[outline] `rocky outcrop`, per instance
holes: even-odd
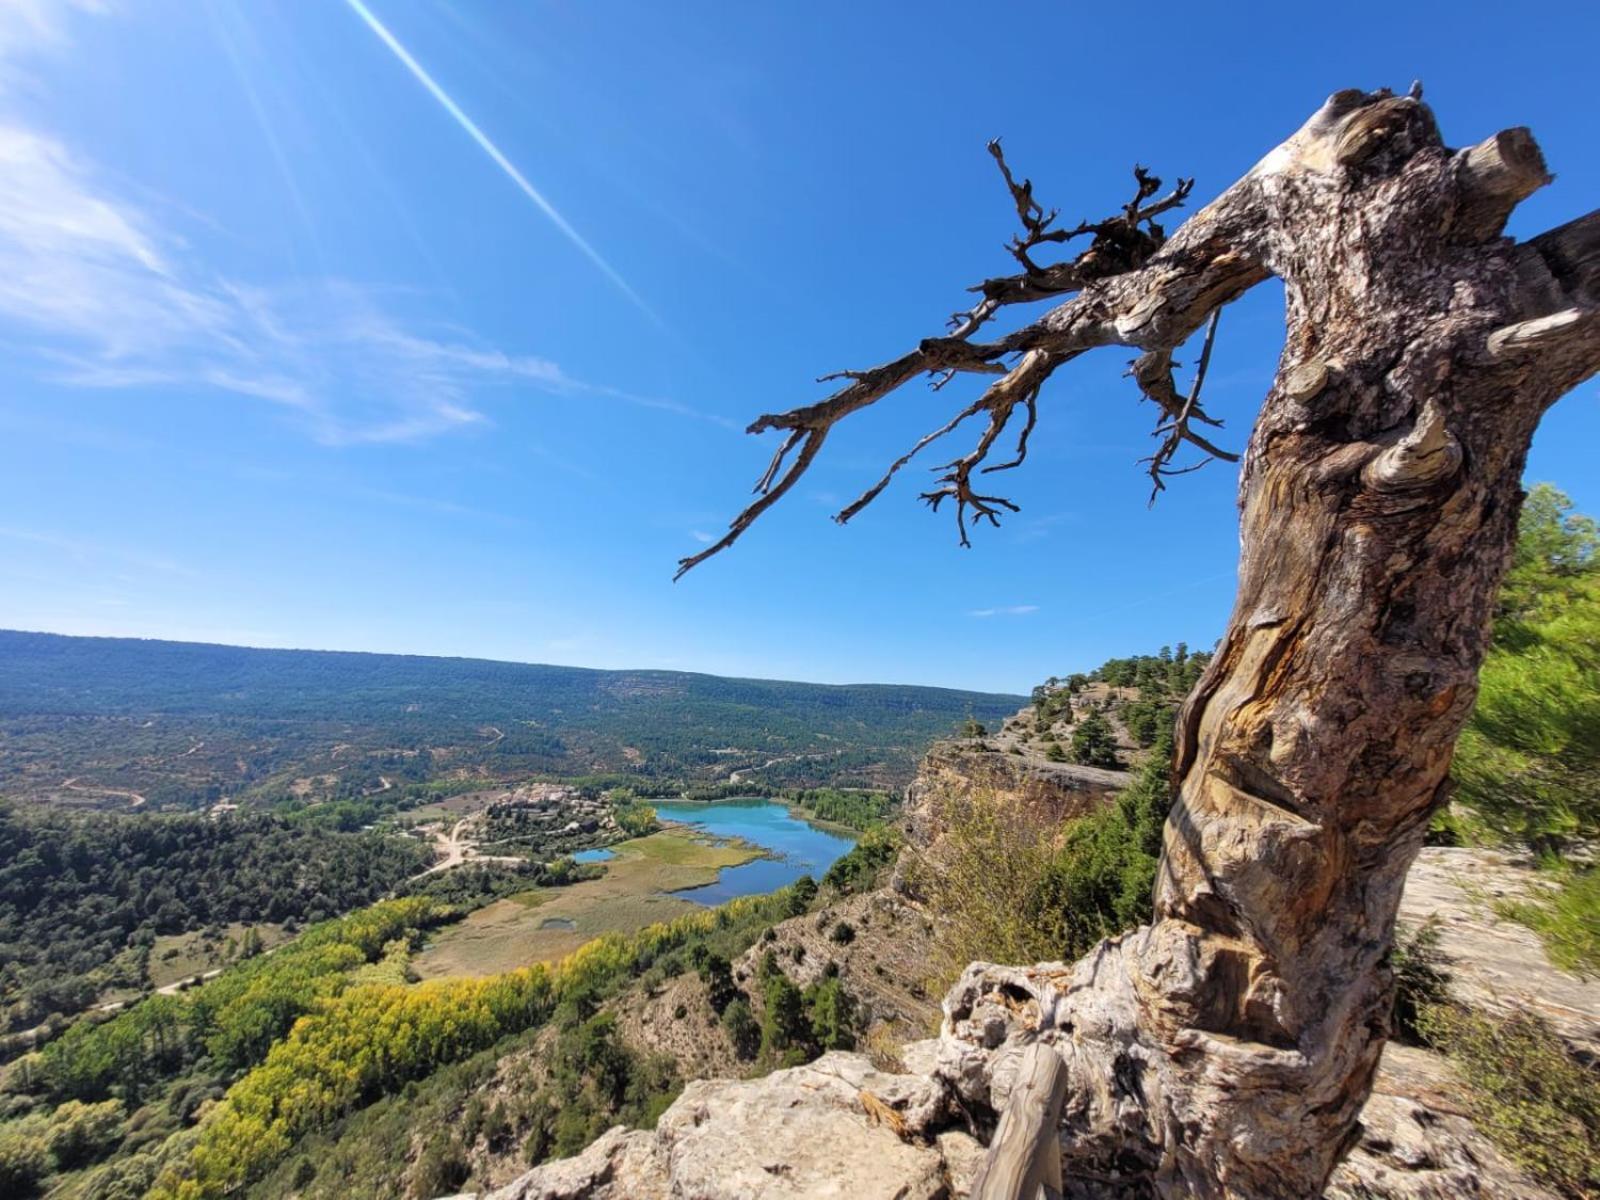
[[[1452,998],[1470,1007],[1502,1016],[1517,1008],[1532,1011],[1544,1019],[1567,1043],[1591,1058],[1600,1061],[1600,988],[1552,966],[1535,932],[1495,913],[1500,901],[1525,901],[1541,884],[1527,861],[1502,852],[1470,848],[1427,847],[1422,850],[1407,879],[1399,916],[1401,925],[1416,928],[1432,919],[1440,932],[1438,949],[1449,977]]]
[[[951,1127],[947,1091],[935,1077],[877,1072],[860,1054],[830,1053],[810,1064],[749,1081],[693,1082],[650,1132],[613,1129],[577,1157],[539,1167],[508,1186],[487,1194],[483,1200],[658,1200],[690,1196],[703,1200],[808,1200],[835,1197],[853,1200],[939,1200],[964,1194],[982,1151],[969,1135]]]
[[[1462,1100],[1460,1082],[1440,1055],[1392,1043],[1385,1048],[1375,1089],[1361,1115],[1362,1139],[1336,1171],[1325,1200],[1560,1200],[1501,1154],[1475,1127]]]
[[[1125,772],[1053,762],[1036,753],[1013,753],[996,749],[982,738],[947,741],[936,745],[929,751],[913,784],[907,789],[904,812],[907,836],[913,846],[924,850],[936,842],[943,830],[941,813],[976,796],[990,797],[1016,809],[1036,815],[1043,825],[1054,825],[1089,813],[1127,786],[1130,776]]]

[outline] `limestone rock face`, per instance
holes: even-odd
[[[615,1127],[600,1137],[577,1157],[550,1163],[485,1196],[482,1200],[575,1200],[580,1197],[611,1198],[634,1200],[665,1200],[669,1193],[652,1142],[652,1134]]]
[[[1502,1015],[1515,1008],[1530,1010],[1546,1020],[1563,1039],[1580,1051],[1600,1060],[1600,988],[1552,966],[1536,933],[1526,927],[1496,915],[1493,907],[1498,900],[1523,901],[1538,884],[1536,872],[1512,856],[1496,851],[1472,848],[1424,847],[1408,875],[1398,918],[1403,926],[1418,927],[1431,918],[1436,920],[1441,934],[1438,948],[1451,979],[1451,997],[1473,1008]]]
[[[1129,784],[1131,777],[1125,772],[1053,762],[1035,753],[1013,755],[980,738],[940,742],[929,750],[913,783],[907,789],[903,813],[907,840],[916,851],[931,850],[945,831],[945,813],[977,796],[991,797],[1011,809],[1032,812],[1046,828],[1091,813]],[[897,873],[896,886],[908,891],[906,880]]]
[[[698,1081],[689,1085],[652,1132],[610,1131],[579,1156],[537,1168],[484,1200],[638,1200],[691,1197],[701,1200],[776,1200],[838,1197],[853,1200],[936,1200],[964,1194],[982,1151],[967,1134],[950,1128],[945,1089],[929,1077],[879,1073],[863,1056],[835,1052],[804,1066],[749,1081]]]
[[[1460,1085],[1439,1055],[1392,1043],[1385,1048],[1375,1089],[1362,1113],[1363,1137],[1337,1170],[1326,1193],[1327,1200],[1364,1200],[1375,1196],[1390,1200],[1560,1200],[1555,1194],[1532,1181],[1516,1165],[1506,1160],[1476,1129],[1460,1100]]]

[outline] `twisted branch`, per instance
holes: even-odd
[[[1163,197],[1159,178],[1136,166],[1134,195],[1114,217],[1062,230],[1035,198],[1031,180],[1017,181],[996,141],[990,147],[1024,230],[1007,247],[1024,269],[1020,274],[989,279],[972,289],[984,297],[972,309],[954,315],[949,336],[926,339],[908,354],[870,369],[841,371],[822,377],[845,385],[821,402],[757,418],[747,431],[783,430],[788,434],[756,486],[757,499],[734,518],[722,539],[680,562],[676,578],[730,545],[807,471],[832,426],[926,373],[935,392],[963,373],[999,375],[981,395],[894,460],[882,477],[834,517],[845,524],[873,501],[919,452],[982,412],[989,420],[972,451],[937,468],[936,486],[920,495],[932,510],[953,499],[960,543],[968,547],[970,528],[980,522],[998,525],[1001,513],[1019,511],[1012,501],[975,490],[973,477],[1022,465],[1037,421],[1039,389],[1057,368],[1091,348],[1116,344],[1137,346],[1151,359],[1140,387],[1163,408],[1156,432],[1165,439],[1151,462],[1153,480],[1183,471],[1170,465],[1176,447],[1186,442],[1217,458],[1235,459],[1195,431],[1194,425],[1215,424],[1200,407],[1198,386],[1183,400],[1171,382],[1171,352],[1221,306],[1267,276],[1252,238],[1261,226],[1257,188],[1248,176],[1168,238],[1155,218],[1186,202],[1194,181],[1185,179]],[[1033,322],[991,342],[972,341],[972,335],[1002,307],[1069,294],[1079,293]],[[1088,236],[1092,242],[1076,258],[1042,266],[1031,255],[1040,247]],[[989,455],[1019,408],[1026,414],[1013,458],[988,464]],[[1196,382],[1202,382],[1210,336]]]
[[[999,138],[987,143],[988,152],[994,157],[1017,210],[1026,236],[1013,238],[1006,248],[1025,267],[1022,274],[991,278],[969,289],[984,298],[970,309],[953,314],[949,322],[953,337],[968,337],[1005,306],[1051,298],[1082,289],[1087,283],[1138,267],[1165,242],[1165,232],[1153,218],[1182,205],[1193,190],[1194,179],[1180,179],[1171,192],[1150,204],[1143,203],[1161,188],[1161,180],[1136,164],[1134,171],[1136,186],[1134,197],[1118,215],[1100,222],[1083,221],[1072,229],[1051,229],[1060,211],[1053,209],[1047,214],[1033,197],[1031,179],[1017,183],[1004,156]],[[1028,253],[1039,245],[1064,243],[1083,235],[1094,235],[1091,247],[1076,259],[1042,267]]]
[[[1222,422],[1207,415],[1198,403],[1208,368],[1220,315],[1220,307],[1210,314],[1195,376],[1188,395],[1180,398],[1171,375],[1175,365],[1169,350],[1150,351],[1136,360],[1130,371],[1145,397],[1154,401],[1163,413],[1151,435],[1164,438],[1157,450],[1139,462],[1146,464],[1153,484],[1150,504],[1165,487],[1164,477],[1190,473],[1216,458],[1237,463],[1238,455],[1220,449],[1191,428],[1192,421],[1220,428]],[[1172,460],[1185,443],[1197,446],[1207,456],[1198,462],[1182,468],[1170,467]]]

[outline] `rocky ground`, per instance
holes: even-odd
[[[1451,977],[1452,996],[1470,1007],[1503,1016],[1514,1008],[1529,1009],[1544,1018],[1570,1045],[1600,1061],[1600,985],[1552,967],[1538,936],[1531,929],[1495,914],[1497,902],[1522,900],[1539,884],[1529,862],[1498,851],[1463,848],[1426,847],[1410,872],[1400,911],[1401,925],[1415,928],[1432,919],[1440,931],[1439,948]]]
[[[653,1131],[612,1130],[577,1157],[542,1167],[484,1196],[483,1200],[661,1200],[684,1197],[790,1200],[933,1200],[965,1193],[983,1151],[971,1134],[950,1125],[946,1090],[928,1074],[879,1072],[860,1054],[830,1053],[810,1064],[747,1081],[709,1080],[691,1083]]]

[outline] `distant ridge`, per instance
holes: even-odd
[[[831,685],[728,677],[669,670],[614,670],[348,651],[256,649],[212,644],[0,631],[0,725],[9,753],[0,757],[0,793],[28,795],[82,773],[75,787],[154,792],[182,803],[238,793],[271,795],[307,775],[394,772],[409,767],[408,778],[475,772],[484,776],[623,774],[648,782],[719,783],[736,771],[752,784],[905,783],[925,746],[968,718],[993,724],[1020,707],[1022,696],[898,684]]]
[[[889,689],[1004,700],[1008,704],[1028,699],[1020,694],[987,692],[932,685],[863,682],[836,684],[736,676],[662,668],[595,668],[454,655],[432,655],[326,649],[251,647],[228,643],[96,635],[70,635],[50,632],[0,629],[0,652],[40,652],[53,643],[60,646],[63,655],[105,647],[113,653],[123,649],[164,648],[180,651],[227,651],[243,656],[309,656],[346,659],[380,660],[388,664],[468,664],[486,667],[574,673],[601,676],[649,676],[719,680],[726,682],[826,689]],[[0,697],[8,683],[7,663],[0,659]]]

